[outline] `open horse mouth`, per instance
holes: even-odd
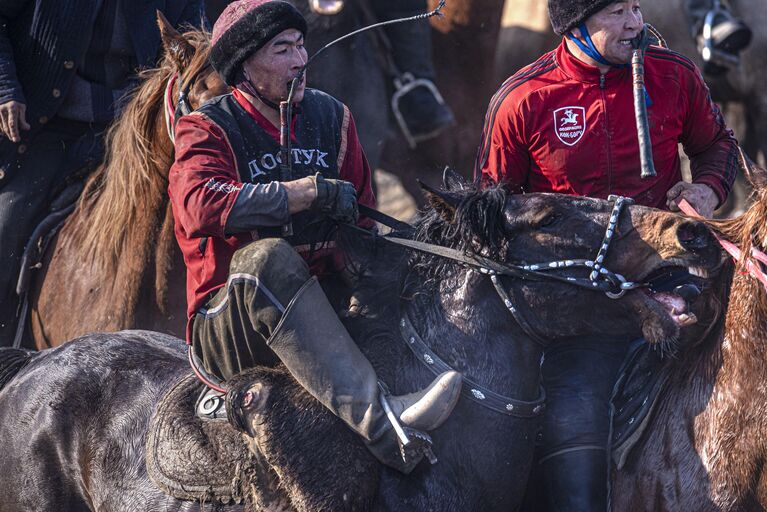
[[[703,266],[687,265],[682,261],[668,260],[659,267],[649,272],[641,281],[648,283],[648,287],[637,290],[644,295],[648,309],[656,313],[662,313],[668,316],[673,323],[680,328],[691,326],[698,322],[697,316],[691,309],[692,304],[708,287],[717,269],[709,269]]]

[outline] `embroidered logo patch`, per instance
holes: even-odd
[[[568,146],[572,146],[579,142],[583,135],[586,127],[585,114],[585,107],[569,106],[554,110],[554,115],[555,131],[559,139]]]

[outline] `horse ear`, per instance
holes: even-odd
[[[174,28],[161,11],[156,10],[157,22],[160,32],[164,53],[174,64],[177,70],[185,69],[190,63],[195,53],[195,48]]]
[[[422,189],[427,202],[445,221],[450,222],[454,220],[456,210],[460,203],[460,197],[456,194],[439,191],[427,185],[419,180],[417,180],[419,185]]]
[[[767,189],[767,171],[756,164],[746,155],[743,149],[739,146],[740,165],[747,179],[756,190],[763,190]]]
[[[450,191],[460,191],[465,189],[468,185],[465,179],[458,173],[449,167],[445,167],[443,174],[443,185],[445,190]]]

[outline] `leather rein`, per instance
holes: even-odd
[[[634,203],[629,197],[611,196],[607,199],[614,204],[601,246],[594,260],[580,259],[570,259],[525,265],[500,263],[480,255],[466,253],[455,249],[394,236],[380,237],[387,242],[408,249],[452,260],[488,276],[503,304],[526,334],[535,342],[543,346],[547,343],[544,337],[538,333],[514,304],[512,292],[502,285],[501,276],[534,281],[554,281],[563,282],[586,289],[603,292],[612,299],[619,299],[629,290],[649,286],[648,283],[629,282],[621,275],[606,268],[604,262],[618,223],[623,206]],[[532,401],[519,400],[496,393],[465,376],[462,394],[467,398],[493,411],[515,417],[528,418],[538,416],[545,408],[545,391],[540,386],[538,398]],[[403,339],[414,354],[435,375],[453,369],[428,347],[416,330],[407,314],[402,314],[399,325]],[[411,226],[364,205],[359,205],[361,214],[395,230],[412,230]],[[579,278],[558,275],[554,272],[574,268],[584,268],[590,271],[588,278]]]

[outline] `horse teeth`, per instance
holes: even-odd
[[[690,266],[689,268],[688,266],[688,272],[692,275],[702,278],[706,279],[710,276],[709,275],[707,270],[701,267],[694,266]]]

